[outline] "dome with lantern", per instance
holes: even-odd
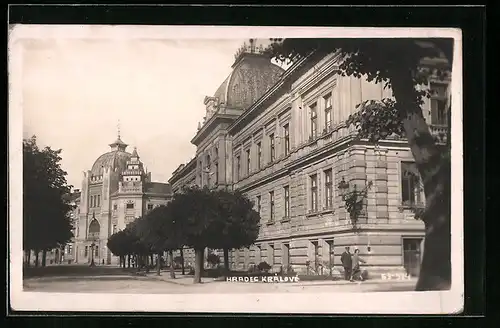
[[[232,71],[217,89],[212,97],[205,97],[205,104],[207,107],[207,119],[216,112],[226,112],[232,110],[245,110],[258,100],[267,91],[278,82],[284,71],[284,69],[271,62],[271,58],[263,52],[267,45],[265,40],[251,39],[247,42],[244,42],[235,54],[235,61],[232,66]]]
[[[109,168],[113,171],[116,170],[122,173],[126,168],[127,160],[128,162],[133,155],[125,151],[128,145],[122,141],[119,134],[117,138],[114,142],[109,145],[112,150],[99,156],[92,166],[91,173],[92,176],[99,176],[103,175],[105,169]]]

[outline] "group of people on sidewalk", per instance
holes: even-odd
[[[367,263],[362,259],[360,258],[359,253],[359,249],[355,249],[354,254],[350,253],[350,247],[345,247],[345,251],[341,254],[341,262],[344,269],[344,276],[345,280],[353,281],[357,280],[362,281],[364,280],[360,267],[360,263]]]

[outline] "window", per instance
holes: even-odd
[[[132,203],[127,203],[126,206],[127,209],[133,209],[134,208],[134,204]]]
[[[118,207],[117,204],[114,204],[113,207],[114,210],[117,210]]]
[[[211,174],[211,159],[209,155],[208,154],[206,158],[207,164],[206,169],[207,181],[207,185],[210,186],[211,180],[210,182]]]
[[[88,246],[85,246],[84,253],[84,257],[87,257],[88,255]]]
[[[274,203],[274,191],[270,191],[272,192],[269,192],[270,204],[270,221],[272,222],[274,219],[274,208],[275,204]]]
[[[153,208],[153,204],[151,203],[150,203],[147,205],[147,209],[150,210],[154,209]]]
[[[431,124],[442,125],[447,125],[446,90],[446,85],[442,84],[435,83],[431,83],[430,87],[432,92],[431,101]]]
[[[272,163],[275,159],[275,145],[274,134],[270,134],[269,136],[270,146],[270,160]]]
[[[216,145],[214,148],[214,157],[217,158],[218,158],[219,150],[218,152],[218,148]]]
[[[325,207],[330,210],[333,206],[333,196],[332,175],[332,169],[329,169],[324,172],[325,174]]]
[[[219,182],[219,167],[218,163],[215,163],[215,183],[218,184]]]
[[[257,211],[260,215],[261,211],[261,196],[257,196],[256,201],[257,207]]]
[[[422,203],[420,181],[419,174],[416,167],[415,163],[401,162],[401,169],[402,175],[401,179],[402,193],[402,201],[404,205],[416,205]]]
[[[289,153],[290,149],[290,141],[289,128],[289,124],[285,124],[283,127],[284,131],[284,153],[286,157]]]
[[[92,196],[94,195],[90,196],[90,207],[94,207],[94,196]]]
[[[94,256],[97,257],[99,256],[99,246],[95,246],[94,251]]]
[[[113,226],[113,233],[114,235],[117,231],[117,226],[115,223]]]
[[[237,182],[240,178],[241,165],[241,161],[240,156],[237,156],[236,159],[236,180]]]
[[[289,190],[289,186],[285,186],[284,189],[284,208],[285,212],[284,214],[285,218],[289,218],[290,210],[290,199]]]
[[[316,103],[315,103],[310,106],[310,117],[311,123],[310,121],[311,127],[311,136],[312,138],[316,138],[317,136],[317,107]]]
[[[250,150],[249,148],[246,152],[247,164],[246,168],[247,172],[247,175],[249,175],[251,170],[251,159]]]
[[[100,195],[97,195],[97,206],[100,206]]]
[[[258,142],[257,145],[257,168],[259,171],[261,167],[262,153],[262,147],[261,142]]]
[[[73,246],[72,244],[68,244],[68,251],[67,251],[70,256],[72,254]]]
[[[311,181],[311,210],[312,212],[316,212],[318,209],[318,203],[317,198],[318,194],[317,185],[317,175],[315,174],[310,177]]]
[[[332,97],[331,93],[330,93],[325,96],[324,95],[325,107],[325,129],[328,131],[330,131],[332,122],[332,104],[331,97]]]

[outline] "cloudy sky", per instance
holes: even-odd
[[[21,46],[23,51],[22,78],[23,138],[36,135],[41,146],[48,145],[55,149],[62,148],[62,166],[68,173],[68,184],[81,188],[82,171],[89,170],[98,156],[110,150],[108,145],[116,139],[118,121],[120,126],[122,140],[129,145],[128,152],[136,146],[143,161],[152,174],[153,180],[166,182],[179,164],[186,163],[194,154],[195,148],[190,141],[205,113],[203,102],[205,96],[212,95],[230,72],[236,51],[245,39],[182,39],[141,37],[136,35],[132,38],[116,37],[98,37],[90,32],[84,37],[37,36],[21,39]]]

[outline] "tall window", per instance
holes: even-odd
[[[257,211],[260,215],[261,212],[261,197],[259,194],[256,199]]]
[[[287,156],[289,154],[290,150],[290,140],[289,129],[289,125],[288,123],[283,126],[284,132],[284,148],[285,156]]]
[[[447,119],[446,96],[446,85],[437,83],[431,83],[430,87],[432,92],[431,101],[431,124],[442,125],[447,125]]]
[[[236,180],[237,182],[240,178],[241,165],[241,161],[240,156],[236,156]]]
[[[249,148],[246,152],[247,165],[246,166],[247,175],[249,175],[251,170],[251,159],[250,150]]]
[[[289,190],[289,186],[285,186],[284,189],[284,208],[285,212],[284,214],[285,218],[289,218],[290,212],[290,199]]]
[[[92,196],[94,195],[90,196],[90,207],[94,207],[94,196]]]
[[[275,202],[274,199],[274,191],[270,191],[272,192],[269,192],[270,206],[270,221],[274,221]]]
[[[218,148],[216,145],[214,148],[214,157],[217,158],[218,158],[218,152],[219,154],[218,149]]]
[[[332,123],[332,94],[330,93],[325,96],[324,95],[325,109],[325,127],[327,131],[330,131]]]
[[[84,257],[87,257],[88,255],[88,246],[85,246],[84,253]]]
[[[317,138],[317,104],[315,103],[311,105],[310,106],[310,111],[311,137],[315,138],[316,136]]]
[[[115,223],[113,226],[113,233],[114,235],[117,231],[117,226]]]
[[[401,162],[401,169],[402,175],[401,179],[402,193],[402,198],[403,204],[412,205],[421,204],[422,201],[421,196],[420,180],[419,175],[415,163]]]
[[[219,182],[219,167],[218,163],[215,163],[215,183],[218,184]]]
[[[94,257],[99,257],[99,246],[95,246],[94,251]]]
[[[311,181],[311,210],[312,212],[316,212],[318,209],[318,199],[317,180],[317,175],[315,174],[310,177]]]
[[[274,134],[270,134],[269,136],[270,146],[270,159],[272,163],[275,159],[275,141]]]
[[[97,205],[99,208],[100,204],[100,195],[97,195]]]
[[[257,145],[257,168],[259,171],[261,167],[262,153],[262,147],[261,142],[258,142]]]
[[[207,178],[207,186],[211,187],[210,186],[211,182],[211,159],[209,155],[207,155],[206,160],[207,161],[206,172],[205,171]]]
[[[331,209],[333,204],[333,195],[332,176],[332,169],[329,169],[325,171],[325,204],[326,208]]]

